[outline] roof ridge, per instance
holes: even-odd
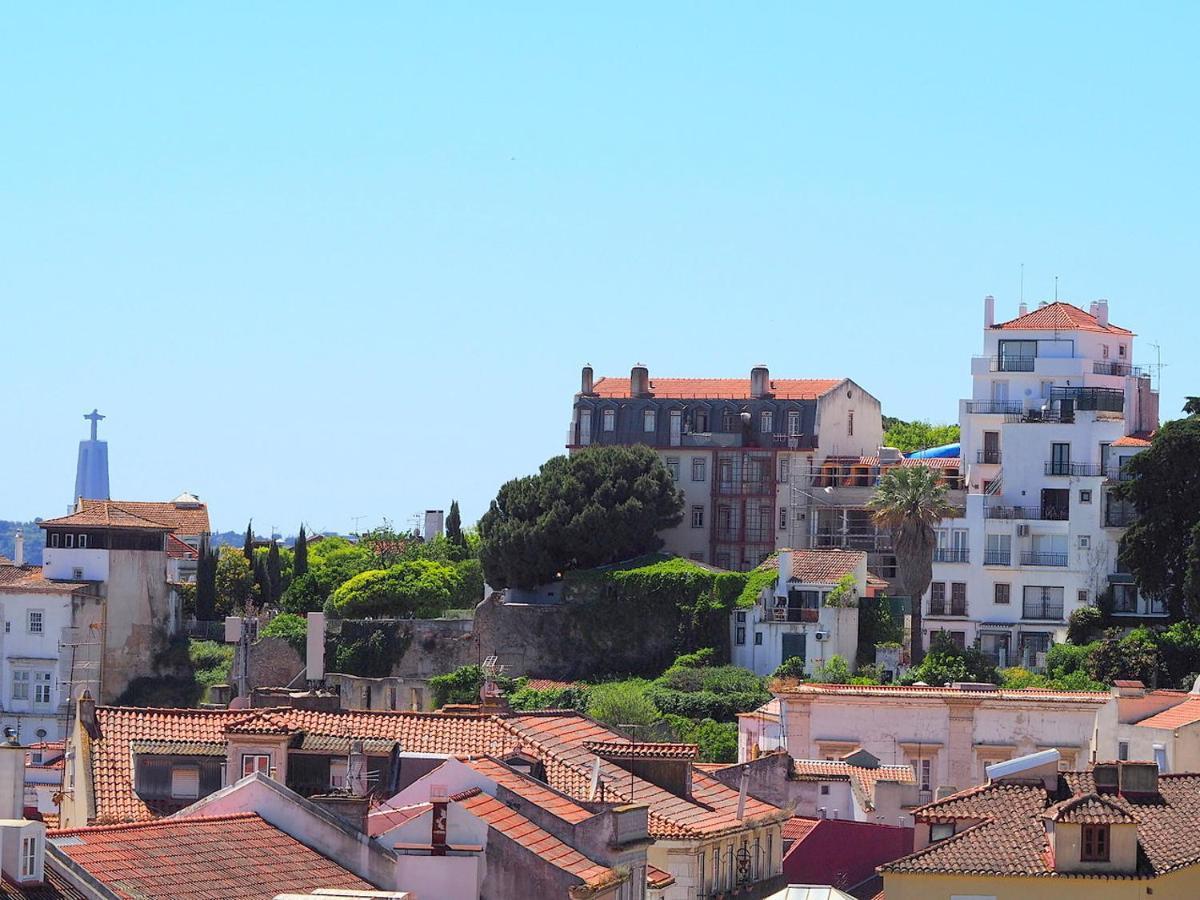
[[[186,823],[240,820],[252,818],[262,818],[257,812],[251,811],[238,812],[209,815],[201,815],[178,818],[172,816],[143,821],[83,826],[67,829],[47,830],[47,838],[55,838],[86,833],[107,832],[169,826]]]

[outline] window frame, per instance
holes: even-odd
[[[654,408],[643,409],[642,419],[643,417],[643,425],[642,429],[643,433],[656,433],[657,429],[657,412]]]
[[[32,670],[25,668],[13,668],[11,675],[11,687],[10,692],[12,700],[17,701],[30,702],[31,694],[30,687],[32,683]],[[18,694],[18,688],[22,689]]]
[[[691,527],[698,529],[704,528],[704,505],[693,505],[691,511]]]
[[[706,482],[706,466],[707,460],[703,457],[692,457],[692,473],[691,478],[692,482]]]
[[[789,507],[785,506],[781,506],[779,509],[779,515],[778,526],[780,531],[786,531],[788,527],[788,513]]]
[[[762,410],[760,413],[760,432],[764,434],[774,434],[774,415],[773,410]]]
[[[51,671],[45,670],[33,670],[33,676],[31,680],[33,687],[33,696],[32,701],[35,706],[50,706],[53,701],[53,675]]]
[[[1081,862],[1110,862],[1111,835],[1110,826],[1106,824],[1081,824],[1080,857]]]
[[[261,772],[269,776],[271,765],[271,753],[249,753],[243,752],[241,764],[242,774],[243,778],[256,773]],[[252,763],[254,767],[248,770],[248,764]],[[265,766],[260,762],[265,760]]]
[[[28,609],[26,616],[26,628],[27,634],[34,634],[41,635],[45,633],[45,611],[40,609]],[[34,626],[36,615],[36,628]]]
[[[801,414],[799,410],[789,410],[787,413],[787,434],[790,436],[797,436],[801,434]]]
[[[993,603],[1000,605],[1011,605],[1011,583],[1005,582],[998,582],[994,584],[994,592]],[[1003,599],[1001,599],[1001,592],[1003,595]],[[1001,588],[1005,589],[1002,592]]]
[[[665,465],[674,483],[680,480],[680,457],[666,457],[665,461]]]
[[[602,431],[611,433],[615,431],[615,417],[616,409],[606,408],[601,411],[601,421]]]
[[[20,870],[22,878],[30,878],[36,873],[37,849],[37,840],[33,837],[23,837],[21,845],[21,857]]]
[[[1079,504],[1088,504],[1092,503],[1092,498],[1093,494],[1091,489],[1081,489],[1079,492]]]

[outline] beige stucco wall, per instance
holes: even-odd
[[[110,703],[120,696],[134,678],[155,674],[155,658],[166,642],[170,621],[170,589],[166,579],[166,552],[108,550],[109,561],[108,580],[105,586],[106,596],[103,678],[100,703]]]
[[[1118,873],[1127,873],[1136,869],[1137,851],[1137,825],[1131,824],[1110,826],[1110,849],[1108,862],[1081,862],[1082,825],[1073,823],[1057,823],[1051,834],[1056,862],[1056,869],[1060,871],[1089,872],[1100,871]]]
[[[1116,879],[1073,877],[1010,878],[888,873],[884,877],[884,887],[887,900],[967,900],[1105,900],[1145,900],[1151,889],[1156,900],[1183,900],[1200,896],[1200,866],[1193,867],[1155,879]]]

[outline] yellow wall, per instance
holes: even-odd
[[[1200,865],[1154,879],[1118,879],[1063,877],[1021,878],[978,877],[890,873],[883,876],[886,900],[950,900],[955,897],[992,898],[999,900],[1141,900],[1149,896],[1146,888],[1152,888],[1154,900],[1186,900],[1200,897]]]

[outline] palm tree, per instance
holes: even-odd
[[[1195,415],[1200,413],[1200,397],[1194,396],[1187,396],[1182,411],[1189,415]]]
[[[875,494],[868,503],[877,524],[891,531],[898,569],[898,584],[911,601],[911,642],[910,659],[913,666],[919,665],[924,655],[921,633],[922,621],[922,597],[932,581],[932,565],[936,539],[935,528],[953,509],[945,498],[946,487],[940,483],[937,471],[928,465],[894,467],[881,477]]]

